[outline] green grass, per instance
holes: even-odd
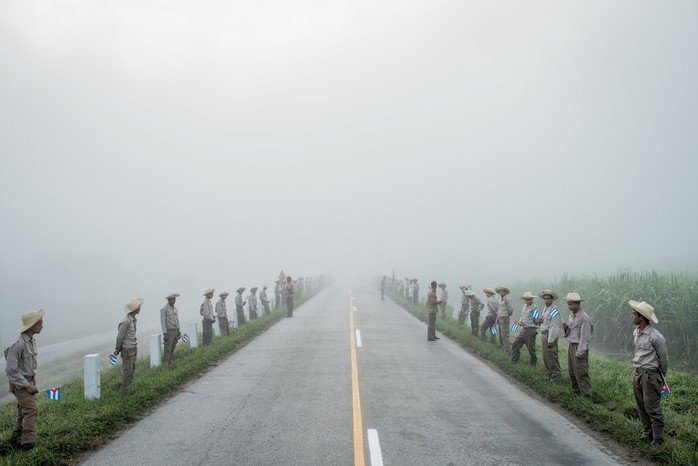
[[[479,357],[490,362],[515,379],[531,388],[541,396],[567,410],[586,422],[595,430],[609,434],[614,440],[641,456],[658,464],[677,465],[698,465],[698,376],[689,373],[670,370],[666,378],[673,392],[662,401],[665,417],[665,444],[658,448],[651,448],[639,439],[642,429],[634,400],[631,377],[632,369],[631,361],[618,361],[594,352],[592,343],[589,362],[593,393],[591,401],[572,393],[567,374],[567,341],[560,341],[560,360],[564,383],[556,384],[547,381],[542,364],[540,336],[537,340],[538,368],[531,368],[528,364],[528,353],[524,346],[519,364],[512,363],[510,359],[499,347],[472,335],[470,326],[459,326],[456,320],[449,317],[442,319],[439,314],[436,326],[442,333]],[[402,297],[391,296],[396,303],[423,321],[428,320],[425,306],[416,306]],[[510,339],[514,339],[517,334],[511,334]],[[515,309],[514,318],[518,315]]]
[[[121,398],[119,394],[122,373],[121,366],[103,371],[101,375],[101,396],[99,400],[84,401],[83,379],[77,379],[61,385],[61,401],[48,401],[45,392],[40,392],[37,397],[39,416],[37,448],[28,452],[16,451],[10,447],[10,437],[14,428],[17,403],[13,401],[0,407],[0,465],[75,465],[81,456],[102,446],[167,398],[178,393],[185,384],[201,375],[266,330],[285,316],[286,311],[283,305],[271,315],[252,320],[226,337],[214,338],[211,345],[194,349],[185,344],[178,344],[175,354],[175,362],[169,367],[162,366],[151,369],[148,356],[139,358],[129,397]],[[308,293],[295,302],[298,307],[315,294]]]

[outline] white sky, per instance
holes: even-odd
[[[197,313],[201,290],[209,286],[230,290],[272,281],[281,268],[293,276],[326,272],[409,275],[423,279],[493,284],[572,273],[612,273],[621,268],[696,271],[698,260],[697,184],[698,112],[698,3],[694,1],[344,1],[120,1],[116,2],[4,0],[0,5],[0,294],[2,342],[13,335],[21,312],[40,306],[62,318],[98,305],[109,327],[115,324],[126,301],[143,295],[154,316],[169,291],[181,291],[187,312]]]

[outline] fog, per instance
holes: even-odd
[[[195,319],[205,287],[232,292],[236,287],[272,284],[281,269],[293,276],[379,274],[453,280],[493,285],[513,280],[575,274],[610,274],[621,268],[696,272],[698,133],[698,2],[582,1],[569,2],[441,1],[166,1],[4,0],[0,5],[0,340],[4,345],[14,340],[22,312],[39,307],[46,309],[44,340],[54,335],[115,329],[132,297],[146,298],[140,320],[155,319],[169,291],[181,292],[180,314]]]

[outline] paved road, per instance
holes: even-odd
[[[283,320],[199,380],[191,384],[105,448],[86,459],[85,465],[185,464],[204,465],[350,465],[354,463],[352,399],[349,286],[337,284],[296,310],[293,318]],[[426,326],[388,300],[381,302],[379,294],[369,289],[353,289],[354,322],[362,344],[356,350],[366,464],[370,464],[371,453],[388,465],[618,464],[597,443],[551,409],[523,393],[458,346],[444,338],[435,343],[426,341]],[[375,429],[381,447],[371,452],[367,429]]]

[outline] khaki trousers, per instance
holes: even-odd
[[[470,314],[470,318],[472,335],[476,336],[477,337],[479,333],[480,327],[480,322],[479,324],[480,316],[480,311],[471,311]]]
[[[658,372],[649,373],[633,370],[633,388],[636,404],[644,432],[653,439],[663,439],[664,423],[664,418],[661,403],[661,378]]]
[[[491,341],[492,343],[496,343],[495,336],[491,334],[490,328],[495,325],[496,321],[496,316],[491,315],[487,315],[483,324],[481,328],[480,337],[481,341],[485,341],[488,334],[490,335]]]
[[[512,348],[512,362],[518,363],[520,356],[520,349],[525,345],[526,345],[530,358],[530,365],[534,367],[537,363],[537,358],[535,345],[536,343],[537,329],[534,327],[523,327],[513,343]]]
[[[462,304],[460,309],[458,321],[459,325],[464,325],[468,314],[469,306],[468,304]]]
[[[431,312],[431,310],[428,314],[428,319],[427,338],[430,339],[435,339],[436,335],[435,330],[435,326],[437,314],[437,312]]]
[[[570,343],[568,349],[568,368],[572,389],[574,393],[590,398],[592,393],[592,387],[589,375],[588,364],[588,351],[583,357],[577,357],[576,354],[578,344],[574,343]]]
[[[499,331],[498,333],[500,345],[504,352],[509,353],[510,351],[510,341],[509,337],[510,331],[510,319],[507,315],[507,317],[498,317],[497,321],[499,325]]]
[[[226,317],[222,317],[218,316],[218,322],[221,334],[222,335],[229,335],[229,321]]]
[[[178,341],[180,334],[179,329],[168,329],[167,333],[165,333],[163,337],[164,349],[164,355],[163,362],[168,365],[172,363],[174,358],[173,357],[174,351]]]
[[[274,309],[276,310],[279,308],[281,299],[281,295],[278,293],[276,293],[275,296]]]
[[[271,313],[269,305],[266,301],[262,303],[263,307],[263,312],[265,316],[267,316],[271,315]]]
[[[26,388],[19,389],[11,384],[11,393],[16,397],[18,402],[17,409],[16,425],[12,435],[12,437],[19,440],[21,444],[32,443],[36,443],[37,437],[38,410],[35,395],[27,392]],[[28,378],[29,382],[36,387],[36,381],[32,378]]]
[[[137,356],[137,346],[132,348],[123,348],[121,352],[123,367],[122,384],[120,393],[123,398],[128,395],[135,371]]]
[[[238,306],[236,307],[236,311],[238,322],[238,327],[246,323],[246,320],[244,312],[244,308],[242,306]]]
[[[205,346],[210,344],[212,340],[213,330],[213,322],[209,320],[204,317],[202,320],[202,327],[203,339],[202,344]]]
[[[558,342],[556,339],[551,348],[548,348],[548,331],[543,331],[541,341],[544,366],[549,380],[557,382],[561,380],[561,372],[558,354]]]
[[[293,298],[286,298],[287,317],[292,317],[293,315],[294,306],[293,303]]]

